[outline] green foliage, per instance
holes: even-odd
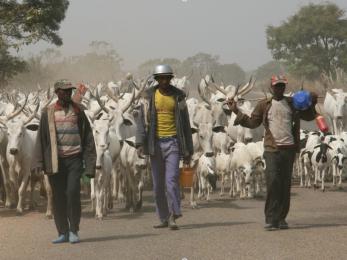
[[[282,62],[276,61],[270,61],[260,66],[256,71],[255,75],[258,81],[267,80],[269,80],[270,79],[272,75],[286,74],[286,66]]]
[[[62,45],[62,40],[56,32],[59,30],[61,21],[65,18],[65,13],[68,7],[69,3],[67,0],[25,0],[21,1],[9,0],[0,0],[0,65],[0,88],[4,87],[12,77],[25,70],[25,62],[19,58],[12,55],[13,49],[18,51],[21,46],[38,42],[40,39],[56,45]],[[36,61],[32,60],[28,62],[38,63],[42,61]],[[32,63],[28,66],[35,68]]]
[[[3,41],[6,42],[8,46],[17,48],[24,44],[29,44],[34,43],[40,40],[44,40],[57,45],[62,45],[62,39],[56,33],[59,29],[61,21],[65,18],[65,13],[68,7],[69,3],[67,0],[25,0],[21,1],[7,0],[0,0],[0,35]]]
[[[245,81],[246,74],[242,68],[238,65],[238,64],[235,63],[231,64],[221,64],[217,66],[217,71],[215,74],[215,78],[219,79],[223,82],[227,84],[231,83],[235,85],[239,83],[241,83]]]
[[[0,45],[0,89],[4,87],[8,82],[8,78],[9,79],[21,72],[22,72],[26,69],[26,65],[24,61],[19,58],[12,56],[6,46],[2,45],[1,47]]]
[[[289,70],[300,77],[305,76],[309,78],[315,78],[324,72],[329,74],[337,67],[347,70],[347,21],[344,17],[345,11],[341,9],[336,5],[332,3],[326,3],[324,4],[310,4],[301,8],[298,13],[290,17],[281,25],[277,27],[273,26],[269,26],[266,31],[267,35],[267,44],[272,53],[274,59],[285,61]]]

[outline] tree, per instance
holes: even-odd
[[[3,86],[7,83],[7,81],[19,72],[23,70],[25,64],[21,59],[17,58],[10,54],[13,50],[13,49],[18,51],[21,46],[38,42],[39,40],[43,40],[59,46],[62,45],[62,40],[56,32],[59,30],[61,21],[65,18],[65,13],[68,7],[69,3],[67,0],[24,0],[20,1],[10,0],[0,0],[0,51],[1,49],[0,63],[4,65],[0,67],[0,85]]]
[[[221,64],[217,66],[217,69],[214,75],[217,79],[220,79],[223,83],[228,84],[232,84],[237,85],[235,84],[241,83],[245,81],[246,74],[242,68],[238,65],[238,64],[235,63],[231,64]]]
[[[272,75],[286,74],[286,65],[279,61],[270,61],[266,63],[257,68],[255,75],[256,75],[257,80],[261,81],[264,80],[269,80]]]
[[[7,83],[8,83],[8,79],[12,78],[13,77],[19,73],[24,71],[26,68],[26,64],[22,59],[12,56],[9,51],[7,47],[3,45],[4,46],[0,46],[0,89],[4,88]]]
[[[61,21],[65,18],[65,13],[68,7],[69,3],[67,0],[25,0],[21,1],[9,0],[0,0],[0,30],[2,41],[6,42],[9,46],[17,48],[24,44],[29,44],[34,43],[40,40],[44,40],[57,45],[62,45],[62,40],[56,32],[59,30]]]
[[[272,53],[274,59],[278,60],[285,61],[289,70],[300,77],[305,76],[312,79],[317,77],[322,73],[331,74],[337,68],[342,68],[347,71],[347,21],[344,17],[345,11],[341,9],[336,5],[332,3],[327,3],[323,4],[310,4],[301,8],[298,13],[290,17],[281,25],[277,27],[269,25],[266,31],[267,37],[267,44]]]

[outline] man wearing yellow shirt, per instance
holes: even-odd
[[[168,227],[173,230],[179,229],[176,223],[177,218],[181,217],[179,178],[179,162],[182,158],[185,164],[189,164],[193,152],[192,137],[187,107],[185,101],[186,96],[184,92],[169,84],[173,76],[173,71],[169,65],[157,65],[153,75],[158,84],[150,88],[145,91],[144,99],[136,114],[135,118],[137,126],[136,141],[139,154],[143,153],[150,156],[153,180],[153,186],[156,206],[156,210],[161,223],[153,228],[163,228]]]

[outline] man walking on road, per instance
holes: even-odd
[[[257,128],[262,122],[265,128],[264,145],[264,157],[266,164],[266,179],[267,193],[265,207],[265,230],[287,229],[288,227],[286,220],[290,205],[290,198],[291,180],[295,155],[299,148],[300,134],[300,119],[310,121],[314,119],[316,115],[315,106],[317,102],[317,95],[311,92],[312,104],[304,111],[295,110],[293,104],[293,98],[284,96],[285,89],[288,82],[284,76],[272,76],[271,81],[272,98],[259,101],[250,117],[240,112],[237,107],[237,102],[229,99],[228,104],[230,108],[237,116],[234,124],[250,128]]]
[[[157,213],[161,222],[153,228],[163,228],[168,227],[173,230],[179,229],[175,220],[182,216],[180,204],[179,171],[179,162],[182,157],[185,164],[189,164],[193,152],[192,137],[187,106],[185,102],[185,93],[179,89],[169,84],[174,75],[172,69],[169,65],[159,65],[155,67],[153,77],[159,84],[149,88],[145,92],[145,105],[141,107],[136,118],[137,127],[136,142],[139,154],[145,154],[150,155],[151,166],[153,179],[153,186]]]
[[[96,161],[96,154],[94,140],[91,128],[82,107],[72,101],[71,97],[73,86],[68,80],[62,80],[55,83],[54,90],[58,97],[57,102],[49,106],[42,112],[33,161],[32,170],[44,171],[45,174],[49,175],[49,181],[52,188],[53,196],[53,209],[54,219],[58,233],[58,238],[52,241],[54,243],[61,243],[65,242],[78,243],[79,239],[78,233],[81,215],[80,186],[80,180],[83,170],[87,177],[94,177]]]

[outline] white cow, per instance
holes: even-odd
[[[332,122],[333,128],[333,132],[338,135],[343,131],[347,131],[347,110],[346,103],[347,93],[343,92],[343,90],[341,89],[332,89],[332,92],[327,92],[325,98],[323,106],[324,106],[324,110],[328,117]]]
[[[234,197],[239,190],[240,193],[240,198],[252,197],[253,195],[251,189],[251,185],[254,181],[254,166],[252,157],[247,147],[244,143],[236,143],[232,149],[233,153],[230,163],[230,169],[232,172],[231,184],[230,195]]]
[[[143,158],[138,156],[137,150],[135,147],[135,136],[126,140],[123,145],[120,156],[122,169],[125,180],[126,208],[133,212],[139,210],[142,206],[142,195],[144,183],[144,176],[146,175],[148,164],[148,159],[145,155]]]
[[[329,145],[323,142],[314,147],[311,158],[312,167],[313,167],[315,175],[314,188],[315,186],[316,189],[318,180],[321,180],[321,190],[325,192],[325,175],[328,168],[332,159],[331,155],[328,151],[328,149],[332,149]]]
[[[30,176],[30,171],[35,141],[38,127],[38,123],[31,123],[36,114],[34,114],[26,119],[21,116],[11,117],[13,118],[7,118],[7,121],[2,121],[2,124],[6,127],[8,138],[8,142],[6,152],[6,156],[9,167],[8,178],[5,178],[5,186],[10,187],[7,195],[9,200],[10,206],[17,202],[17,214],[23,214],[23,202]],[[34,201],[31,201],[31,206],[34,207]],[[35,190],[32,189],[32,195]],[[35,112],[37,112],[38,106]]]

